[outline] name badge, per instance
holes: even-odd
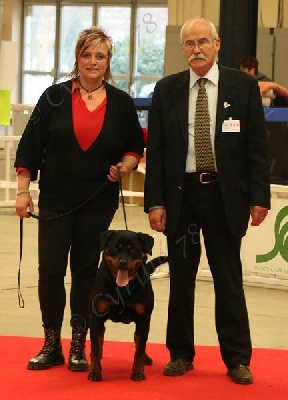
[[[240,120],[234,120],[231,118],[227,119],[229,120],[224,120],[223,124],[222,125],[222,132],[240,132]]]

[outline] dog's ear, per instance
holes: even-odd
[[[138,237],[142,243],[145,251],[147,254],[152,255],[152,251],[154,244],[154,238],[151,236],[145,233],[137,232]]]
[[[101,231],[100,238],[100,248],[101,252],[104,248],[106,248],[108,243],[113,235],[114,235],[116,231],[114,230],[110,230],[102,232]]]

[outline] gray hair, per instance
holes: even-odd
[[[215,24],[211,21],[201,17],[196,17],[198,18],[192,18],[187,20],[182,26],[180,32],[180,40],[182,45],[183,32],[187,27],[191,25],[196,21],[200,21],[207,22],[210,26],[213,39],[217,39],[218,37],[218,33]]]

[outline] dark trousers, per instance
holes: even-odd
[[[168,313],[168,320],[166,344],[172,358],[181,358],[188,361],[192,361],[195,355],[194,340],[194,301],[195,281],[201,254],[200,229],[203,234],[207,258],[213,278],[215,295],[215,312],[216,326],[222,358],[227,368],[241,364],[249,365],[251,356],[251,343],[248,316],[242,282],[242,267],[240,257],[241,238],[233,236],[228,226],[218,182],[202,185],[186,177],[183,189],[183,202],[177,231],[175,235],[167,238],[168,245],[170,276],[170,293]]]
[[[101,211],[78,210],[61,218],[47,221],[40,219],[38,236],[39,256],[39,281],[38,290],[43,327],[56,330],[61,328],[66,304],[66,294],[64,282],[69,257],[71,276],[70,305],[71,311],[71,326],[89,328],[89,302],[91,290],[98,267],[100,252],[100,233],[108,229],[114,215],[114,211],[109,213]],[[39,216],[43,218],[52,217],[59,214],[59,212],[41,211]]]

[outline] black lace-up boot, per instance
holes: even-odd
[[[82,327],[73,327],[72,330],[72,339],[71,343],[69,359],[68,368],[69,370],[79,372],[88,370],[88,364],[85,353],[85,345],[86,341],[87,329]]]
[[[50,368],[54,366],[61,365],[65,363],[64,357],[62,352],[62,348],[60,338],[60,330],[44,329],[45,338],[43,347],[37,355],[29,360],[27,367],[27,369],[32,370],[42,370]]]

